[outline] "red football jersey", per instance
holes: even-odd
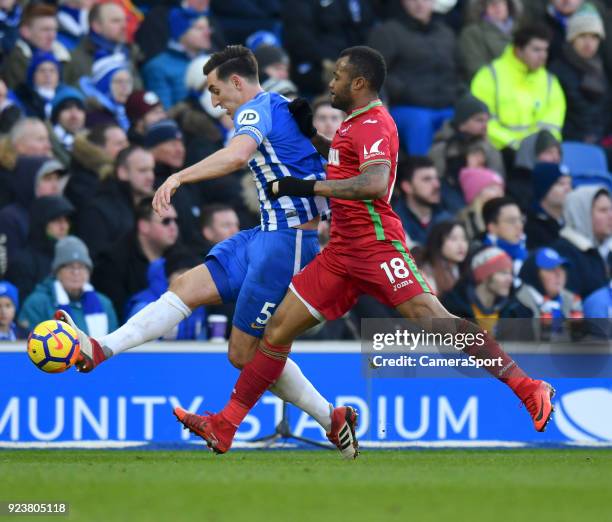
[[[327,180],[346,179],[360,175],[363,170],[372,164],[383,163],[391,166],[387,194],[382,198],[371,201],[355,201],[331,198],[332,219],[330,235],[330,241],[350,247],[357,241],[362,242],[381,240],[405,242],[405,234],[401,221],[392,209],[390,202],[396,178],[399,141],[397,129],[393,119],[380,100],[375,100],[366,106],[355,110],[346,118],[337,131],[332,141],[328,159]]]

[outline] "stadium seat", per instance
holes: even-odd
[[[572,173],[572,183],[573,189],[584,185],[605,185],[612,193],[612,174],[608,172],[598,173],[592,172],[590,173]]]
[[[604,174],[609,173],[606,156],[602,148],[596,145],[577,142],[562,142],[562,150],[563,162],[569,169],[572,174],[583,174],[600,173]]]

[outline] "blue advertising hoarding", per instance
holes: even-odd
[[[133,441],[157,443],[183,443],[198,440],[182,429],[172,416],[172,408],[178,405],[193,411],[218,411],[226,402],[239,372],[228,363],[224,345],[180,343],[155,343],[114,358],[91,374],[79,374],[72,370],[63,374],[45,374],[34,367],[27,357],[23,344],[0,345],[0,448],[34,442],[57,443],[92,441]],[[553,420],[543,435],[534,431],[528,414],[511,391],[493,378],[368,378],[363,371],[363,360],[358,343],[296,343],[292,356],[304,373],[331,403],[356,405],[360,413],[358,436],[365,445],[396,446],[417,444],[489,443],[536,443],[540,442],[601,444],[612,443],[612,379],[609,372],[588,378],[547,378],[557,390]],[[267,392],[240,427],[237,441],[248,441],[272,433],[282,414],[282,402]],[[322,431],[311,418],[291,406],[290,425],[295,434],[317,440],[326,440]]]

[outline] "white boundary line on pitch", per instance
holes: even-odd
[[[161,449],[181,449],[181,446],[204,446],[203,442],[197,441],[158,443],[154,443],[143,441],[110,441],[71,441],[39,442],[0,441],[0,449],[136,449],[159,445]],[[546,444],[514,441],[467,441],[457,440],[450,441],[360,441],[360,447],[371,449],[477,449],[496,449],[531,448],[546,447]],[[237,441],[232,445],[236,449],[255,449],[268,448],[273,449],[286,448],[301,448],[305,446],[291,442],[277,442],[270,444],[263,442],[258,443]],[[612,442],[550,442],[550,447],[601,448],[612,448]]]

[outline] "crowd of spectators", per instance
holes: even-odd
[[[331,139],[346,115],[332,107],[326,92],[339,51],[352,45],[369,45],[382,53],[389,71],[381,96],[396,122],[402,147],[392,205],[402,221],[411,250],[434,291],[452,313],[482,322],[506,318],[534,318],[534,336],[556,319],[589,317],[612,318],[612,177],[608,166],[612,153],[612,0],[255,0],[62,0],[48,1],[0,0],[0,340],[22,338],[37,322],[50,318],[57,307],[68,308],[80,328],[95,336],[102,336],[161,295],[176,276],[202,262],[211,246],[259,222],[258,196],[247,170],[179,189],[167,216],[161,217],[150,208],[153,192],[171,174],[222,148],[232,137],[233,123],[223,109],[213,106],[202,70],[212,52],[238,42],[251,48],[258,59],[262,88],[291,98],[304,97],[311,101],[317,131]],[[349,315],[309,334],[316,338],[358,336],[358,318],[394,314],[365,297]],[[199,308],[165,339],[207,339],[207,315],[233,315],[231,305]],[[329,223],[321,222],[319,235],[322,248],[329,238]],[[578,156],[568,145],[581,143]]]

